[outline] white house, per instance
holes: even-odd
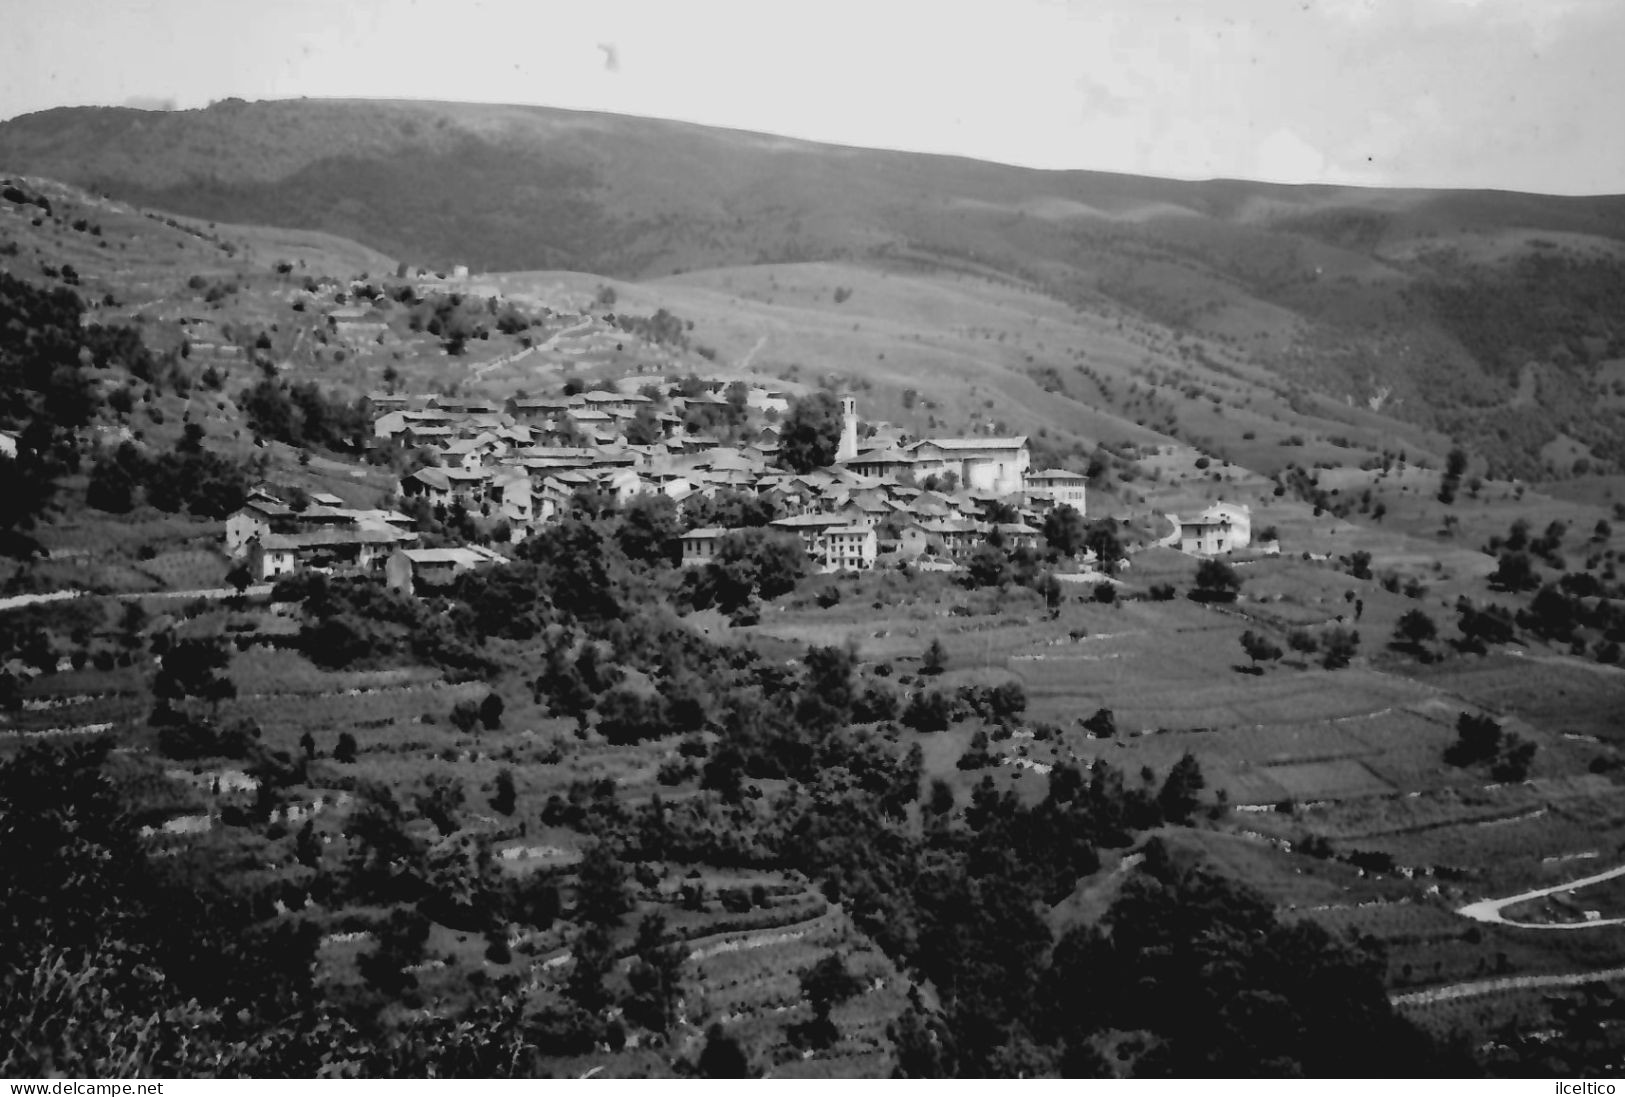
[[[875,530],[872,526],[843,526],[827,530],[823,538],[823,558],[825,570],[868,570],[874,567],[877,554],[878,542]]]
[[[1063,504],[1073,507],[1081,514],[1086,514],[1086,497],[1087,479],[1083,474],[1060,469],[1050,469],[1028,475],[1026,479],[1027,490],[1030,495],[1046,497],[1058,505]]]
[[[1168,515],[1178,529],[1178,546],[1181,551],[1195,556],[1211,556],[1225,554],[1251,545],[1250,508],[1245,505],[1220,502],[1212,505],[1198,515],[1187,517]]]

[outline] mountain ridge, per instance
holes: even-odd
[[[1025,168],[943,155],[866,149],[688,123],[532,106],[377,100],[225,101],[199,111],[149,112],[128,108],[63,108],[0,122],[0,163],[138,204],[207,220],[330,232],[410,262],[483,271],[570,270],[635,281],[755,265],[831,262],[881,269],[938,267],[1020,284],[1096,316],[1134,315],[1164,329],[1166,337],[1263,365],[1290,385],[1338,404],[1370,406],[1451,435],[1485,454],[1497,474],[1535,477],[1569,473],[1538,454],[1559,437],[1575,438],[1586,463],[1625,469],[1625,437],[1610,380],[1625,352],[1625,198],[1164,179],[1097,172]],[[1542,388],[1532,408],[1524,397],[1531,369]]]

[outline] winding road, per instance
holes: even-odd
[[[1481,900],[1458,909],[1457,914],[1477,921],[1533,930],[1576,930],[1625,925],[1625,917],[1563,923],[1537,923],[1517,922],[1506,919],[1501,913],[1504,908],[1550,895],[1574,891],[1624,875],[1625,866],[1620,866],[1609,870],[1562,884],[1529,891],[1506,898]]]

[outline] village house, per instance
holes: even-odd
[[[1186,517],[1171,514],[1167,516],[1174,524],[1178,532],[1178,548],[1189,555],[1202,556],[1223,555],[1251,545],[1250,508],[1243,504],[1214,503],[1198,515]]]
[[[851,523],[846,517],[838,515],[810,513],[773,520],[769,525],[778,530],[797,533],[802,539],[808,555],[816,560],[823,556],[823,538],[829,530],[846,527]]]
[[[415,594],[449,585],[460,574],[486,564],[505,561],[500,554],[480,546],[426,549],[401,548],[390,554],[384,565],[386,585],[400,593]]]
[[[479,470],[492,461],[506,454],[508,447],[495,433],[486,431],[473,438],[458,439],[447,444],[441,452],[444,465],[460,467],[465,470]]]
[[[1086,505],[1087,478],[1082,474],[1060,469],[1051,469],[1027,475],[1026,489],[1029,495],[1048,498],[1056,505],[1064,504],[1072,507],[1082,514],[1087,514]]]
[[[823,540],[823,566],[825,570],[867,570],[874,567],[877,555],[877,537],[874,528],[869,526],[835,527],[826,531]]]
[[[255,536],[248,544],[249,573],[256,582],[267,582],[299,571],[314,570],[331,573],[366,572],[376,570],[391,551],[403,543],[416,540],[417,535],[386,527],[339,527],[288,534],[268,533]]]
[[[262,493],[255,493],[241,508],[225,520],[225,547],[228,555],[236,559],[246,554],[250,543],[255,537],[271,533],[276,529],[291,522],[294,512],[285,504]]]
[[[987,527],[975,520],[959,518],[944,518],[922,522],[921,526],[928,536],[934,539],[950,556],[962,556],[980,544],[985,535]]]
[[[489,486],[489,499],[503,519],[507,521],[513,529],[513,540],[521,539],[534,520],[533,490],[530,478],[522,469],[504,469],[494,474]]]
[[[994,527],[1002,538],[1005,548],[1012,550],[1021,548],[1036,549],[1041,534],[1039,530],[1020,522],[1013,523],[999,523]]]
[[[721,539],[730,531],[720,527],[700,527],[684,533],[681,538],[682,565],[687,566],[702,566],[708,564],[714,559]]]
[[[862,452],[844,462],[846,468],[861,475],[876,477],[898,477],[907,474],[913,475],[918,461],[912,454],[896,448],[889,448]]]

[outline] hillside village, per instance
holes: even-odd
[[[0,322],[0,365],[17,366],[0,419],[0,464],[54,488],[13,526],[0,639],[0,835],[0,880],[41,881],[1,896],[0,997],[28,1017],[63,941],[135,943],[107,967],[147,990],[115,1012],[76,998],[86,1030],[174,1015],[198,1042],[173,1052],[173,1070],[581,1077],[1255,1073],[1460,1072],[1468,1056],[1513,1073],[1570,1039],[1592,1061],[1593,1014],[1618,1027],[1617,1001],[1563,980],[1621,969],[1625,866],[1604,870],[1625,847],[1622,478],[1520,483],[1499,454],[1262,368],[1264,358],[1135,304],[1069,300],[1053,285],[967,267],[963,248],[914,259],[766,262],[615,282],[604,270],[476,272],[444,255],[389,256],[347,241],[174,217],[21,176],[0,202],[0,294],[26,322]],[[29,1049],[67,1074],[98,1050]],[[54,423],[56,401],[79,395],[80,419]]]
[[[697,521],[720,491],[741,494],[759,501],[771,528],[799,535],[810,561],[821,571],[858,571],[904,562],[947,571],[985,541],[1011,549],[1037,547],[1045,517],[1062,505],[1087,515],[1087,481],[1084,474],[1064,469],[1033,470],[1026,437],[912,437],[888,423],[861,423],[855,398],[841,398],[841,438],[834,463],[798,474],[779,465],[781,423],[791,399],[782,391],[743,384],[690,385],[693,395],[683,395],[674,382],[643,382],[637,391],[601,390],[496,401],[373,393],[375,446],[398,448],[420,467],[399,479],[399,501],[420,503],[443,520],[454,508],[496,523],[500,542],[514,544],[569,510],[575,495],[596,493],[621,505],[640,495],[664,496],[679,505],[687,524],[681,539],[684,564],[708,564],[729,528]],[[385,572],[392,587],[408,592],[503,557],[482,544],[423,547],[412,518],[398,510],[346,508],[336,496],[317,496],[301,511],[262,490],[227,521],[226,550],[248,561],[253,581],[267,582],[306,568]],[[1247,507],[1217,504],[1201,515],[1183,520],[1172,515],[1167,544],[1197,556],[1227,553],[1250,544]],[[690,409],[731,414],[734,445],[691,426]]]

